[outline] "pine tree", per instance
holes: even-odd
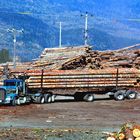
[[[10,60],[9,50],[2,48],[4,49],[0,50],[0,63],[4,63],[10,61],[11,59]]]

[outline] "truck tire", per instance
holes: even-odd
[[[114,96],[115,100],[120,101],[124,100],[125,96],[124,92],[122,91],[116,91],[118,92],[114,93]]]
[[[127,99],[136,99],[137,97],[137,93],[135,91],[129,90],[126,92],[126,95]]]
[[[94,95],[92,94],[86,94],[83,99],[88,102],[93,102],[94,100]]]
[[[19,97],[16,101],[17,105],[18,105],[22,104],[20,102],[20,100]]]
[[[52,98],[51,94],[46,94],[44,95],[45,97],[45,103],[51,103],[52,102]]]
[[[40,96],[36,97],[36,103],[40,104],[44,104],[45,103],[45,99],[44,96]]]
[[[55,95],[52,95],[51,99],[52,97],[51,101],[54,102],[55,102]]]

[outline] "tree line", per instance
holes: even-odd
[[[9,50],[3,48],[3,49],[0,50],[0,63],[3,63],[11,61],[10,54],[9,55]]]

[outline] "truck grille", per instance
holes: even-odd
[[[0,100],[5,100],[5,93],[6,93],[4,89],[0,89]]]

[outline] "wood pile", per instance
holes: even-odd
[[[111,69],[91,70],[52,70],[54,71],[46,70],[30,70],[26,71],[26,75],[31,77],[26,81],[26,82],[29,88],[41,88],[41,87],[50,89],[55,88],[94,88],[96,89],[100,87],[105,87],[103,88],[110,87],[116,87],[116,83],[118,87],[139,87],[140,85],[140,71],[136,69],[130,69],[122,68],[118,69],[110,68]],[[43,81],[41,79],[41,77],[43,77]],[[44,84],[41,84],[41,80],[43,83]]]
[[[19,75],[24,75],[24,74],[26,70],[31,68],[31,62],[19,63],[20,62],[16,63],[16,69],[13,68],[13,63],[11,62],[9,62],[5,64],[1,64],[0,67],[0,86],[4,85],[3,84],[3,82],[5,79],[14,78],[18,78]]]
[[[140,125],[133,123],[127,123],[123,125],[122,126],[121,128],[118,132],[108,133],[109,136],[107,136],[107,140],[140,140]]]
[[[64,70],[83,69],[97,69],[114,68],[135,68],[140,69],[140,44],[138,44],[133,46],[132,46],[118,50],[110,51],[94,51],[93,52],[92,47],[88,46],[70,47],[63,48],[59,48],[45,49],[38,60],[33,63],[32,67],[38,68],[42,67],[49,70],[55,70],[53,69]]]
[[[85,61],[88,51],[92,49],[88,46],[89,47],[82,46],[78,46],[80,47],[73,47],[57,48],[46,48],[42,53],[40,57],[37,61],[34,62],[32,66],[37,68],[38,67],[45,67],[47,69],[62,69],[62,65],[65,64],[69,64],[74,63],[73,66],[74,70],[76,65],[76,68],[80,67],[84,67],[82,66],[87,63]]]
[[[50,48],[45,49],[38,60],[33,62],[21,63],[17,63],[17,65],[16,69],[13,69],[13,63],[6,63],[8,71],[10,70],[8,77],[12,77],[12,75],[13,75],[17,76],[25,73],[23,72],[29,69],[38,69],[55,70],[94,70],[112,68],[135,68],[140,69],[140,44],[138,44],[136,45],[121,49],[112,51],[98,51],[92,50],[92,47],[90,46],[67,47],[63,48]],[[2,68],[3,70],[5,66],[1,65],[1,69],[0,79],[4,79],[3,75],[5,75],[5,69],[3,72]]]
[[[33,68],[32,67],[32,62],[17,62],[16,65],[16,71],[20,70],[18,71],[23,70],[21,71],[25,70]],[[10,63],[6,63],[6,65],[8,68],[9,69],[14,71],[15,70],[14,67],[13,62],[8,62]]]

